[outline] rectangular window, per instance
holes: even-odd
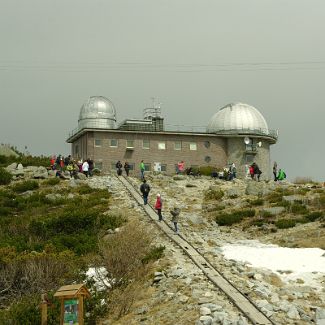
[[[116,139],[111,139],[110,142],[110,147],[118,147],[118,140]]]
[[[135,164],[133,163],[129,163],[130,169],[130,171],[133,171],[135,167]]]
[[[102,170],[103,164],[102,162],[95,162],[95,168],[99,168],[97,169]]]
[[[94,140],[95,142],[95,147],[100,147],[102,144],[102,140],[100,139],[96,139]]]
[[[142,148],[145,149],[150,149],[150,141],[148,140],[143,140]]]
[[[166,148],[166,143],[164,142],[158,142],[158,149],[161,150],[165,150]]]
[[[126,140],[126,148],[134,148],[134,140]]]
[[[255,156],[253,155],[246,155],[245,157],[246,163],[251,164],[249,163],[253,163],[254,159]]]
[[[191,151],[196,151],[197,149],[197,144],[193,142],[192,143],[191,142],[189,146]]]
[[[174,150],[181,150],[182,149],[182,145],[181,141],[175,141],[174,144]]]
[[[165,164],[161,164],[161,170],[162,172],[166,172],[167,170],[167,165]]]
[[[146,165],[146,163],[144,164],[145,170],[146,171],[150,171],[151,169],[151,164],[147,163]]]

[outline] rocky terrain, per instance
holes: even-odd
[[[236,180],[232,183],[206,178],[190,178],[181,176],[169,177],[159,175],[150,177],[148,181],[152,188],[149,203],[154,204],[156,194],[161,193],[164,203],[163,213],[166,222],[170,222],[169,209],[176,205],[181,207],[180,228],[183,235],[231,282],[250,298],[277,324],[296,324],[325,323],[325,276],[323,272],[318,279],[319,288],[313,288],[300,279],[285,283],[278,274],[266,269],[253,268],[244,263],[225,259],[221,249],[225,244],[254,239],[267,244],[273,243],[288,247],[316,247],[325,248],[325,237],[324,218],[314,222],[298,224],[294,227],[286,229],[276,229],[274,223],[268,223],[257,226],[247,224],[247,219],[233,226],[218,226],[212,216],[221,204],[225,206],[223,210],[245,209],[252,201],[265,198],[262,205],[255,207],[258,220],[262,214],[278,216],[285,216],[289,210],[286,202],[302,200],[309,209],[319,208],[317,201],[325,193],[322,187],[314,185],[295,185],[287,183],[279,184]],[[89,179],[92,186],[107,186],[113,193],[116,209],[123,209],[127,214],[140,219],[147,223],[156,234],[157,242],[166,246],[165,257],[158,262],[150,282],[145,283],[132,312],[118,321],[105,320],[103,324],[234,324],[245,324],[249,323],[221,292],[208,282],[200,270],[174,245],[157,231],[144,214],[141,207],[134,202],[120,183],[113,176]],[[205,200],[205,193],[210,189],[222,190],[224,197],[218,200]],[[265,199],[275,192],[291,195],[279,195],[284,206],[276,206]],[[137,187],[141,184],[138,179],[131,178],[131,182]]]
[[[233,284],[253,301],[277,324],[325,324],[325,273],[314,272],[316,276],[312,285],[301,278],[287,281],[281,277],[281,273],[290,273],[290,270],[275,272],[265,268],[254,267],[245,262],[226,258],[223,251],[225,245],[254,240],[266,244],[276,244],[283,247],[296,248],[311,247],[325,249],[325,230],[324,223],[325,189],[319,184],[298,184],[235,180],[231,182],[227,182],[206,177],[195,178],[184,176],[149,175],[147,179],[152,189],[149,198],[149,203],[153,206],[157,192],[161,194],[163,201],[163,214],[165,222],[171,223],[170,209],[176,205],[181,208],[180,223],[180,232]],[[142,288],[137,292],[137,299],[128,314],[117,320],[109,317],[102,320],[100,324],[225,324],[251,324],[219,289],[215,288],[183,252],[161,233],[155,225],[144,213],[142,207],[135,202],[115,175],[107,175],[82,180],[92,187],[107,188],[112,194],[113,205],[109,208],[125,215],[130,219],[137,219],[155,235],[155,243],[165,246],[164,257],[154,264],[150,279],[144,279]],[[25,168],[16,165],[7,168],[17,177],[47,178],[51,176],[45,169]],[[130,177],[132,184],[139,189],[140,181],[136,178]],[[224,219],[238,218],[232,224],[224,225]],[[65,174],[67,180],[72,187],[76,181]],[[254,215],[243,216],[248,210],[253,211]]]

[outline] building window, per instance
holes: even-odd
[[[165,150],[166,148],[166,142],[158,142],[158,149],[161,150]]]
[[[165,164],[161,164],[161,172],[166,172],[167,170],[167,165]]]
[[[249,155],[249,154],[245,156],[246,163],[249,164],[253,163],[254,159],[255,156],[253,155]]]
[[[145,170],[146,171],[150,171],[151,169],[151,164],[150,163],[146,163],[144,164]]]
[[[126,148],[134,148],[134,140],[126,140]]]
[[[206,163],[209,163],[211,161],[211,157],[210,156],[206,156],[204,159]]]
[[[135,168],[135,164],[133,163],[129,163],[130,171],[133,171]]]
[[[142,147],[144,149],[150,149],[150,141],[148,140],[143,140]]]
[[[192,143],[191,142],[189,146],[191,151],[196,151],[197,149],[197,144],[193,142]]]
[[[181,141],[175,141],[174,144],[174,150],[181,150],[182,149],[182,145]]]
[[[102,143],[102,140],[100,139],[96,139],[94,140],[95,142],[95,147],[101,147]]]
[[[209,141],[205,141],[204,144],[205,147],[208,148],[210,147],[210,142]]]
[[[95,168],[100,169],[98,170],[102,170],[103,166],[103,163],[101,162],[95,162]]]
[[[116,139],[111,139],[110,142],[110,147],[118,147],[118,140]]]

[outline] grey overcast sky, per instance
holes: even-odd
[[[152,96],[162,103],[162,110],[166,123],[205,126],[214,113],[228,103],[240,101],[254,106],[265,116],[270,129],[279,129],[279,141],[272,149],[271,159],[284,168],[291,180],[297,176],[310,176],[317,180],[325,180],[324,124],[325,118],[324,104],[325,40],[325,0],[155,0],[18,0],[0,0],[0,92],[1,96],[0,143],[9,143],[23,150],[25,145],[32,154],[68,154],[71,146],[65,142],[69,132],[76,128],[80,107],[89,96],[101,95],[109,98],[116,105],[118,122],[125,118],[142,117],[143,108],[149,105]]]

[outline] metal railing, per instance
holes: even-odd
[[[206,126],[198,126],[176,125],[172,125],[168,124],[164,126],[164,131],[169,132],[199,133],[213,134],[228,135],[258,135],[270,137],[276,140],[278,137],[278,130],[274,130],[258,128],[250,129],[246,128],[238,129],[227,129],[215,131],[207,131]],[[109,130],[106,123],[100,123],[100,121],[87,121],[87,127],[78,127],[73,130],[69,133],[69,138],[73,136],[83,129],[105,129]],[[117,129],[111,128],[111,130],[119,130]],[[150,132],[155,132],[154,130]]]

